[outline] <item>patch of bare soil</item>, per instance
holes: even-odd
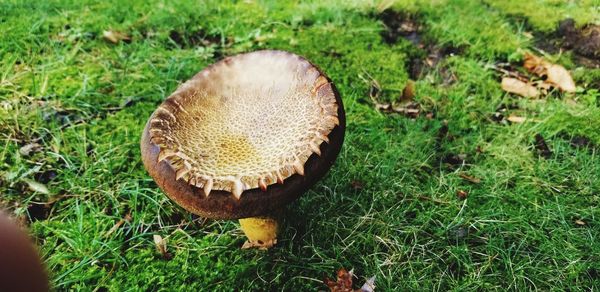
[[[587,24],[578,29],[573,19],[569,18],[560,22],[555,32],[551,34],[537,36],[535,46],[550,53],[557,53],[560,51],[573,51],[575,61],[578,65],[592,68],[600,68],[600,25],[591,24]]]
[[[421,41],[421,37],[420,33],[423,27],[419,20],[418,16],[413,14],[388,9],[376,16],[384,23],[386,29],[380,33],[384,41],[388,44],[395,44],[399,38],[407,39],[417,46]]]
[[[407,64],[407,70],[411,79],[416,80],[436,68],[441,61],[449,56],[461,54],[465,51],[465,47],[458,48],[448,45],[441,46],[430,41],[425,40],[423,33],[425,26],[420,20],[419,15],[387,9],[375,16],[384,23],[385,29],[381,32],[381,36],[384,42],[390,45],[396,44],[400,39],[404,39],[412,43],[414,50],[408,53],[409,61]],[[450,84],[456,81],[456,76],[449,72],[444,67],[438,68],[444,84]]]

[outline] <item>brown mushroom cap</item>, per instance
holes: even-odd
[[[25,232],[18,227],[10,218],[0,211],[0,291],[49,291],[49,284],[47,274],[36,249]]]
[[[345,118],[341,99],[334,86],[318,68],[302,57],[287,52],[267,50],[233,56],[220,61],[206,68],[182,85],[157,108],[148,121],[143,133],[141,145],[143,162],[152,177],[169,197],[190,212],[206,217],[228,219],[258,216],[275,210],[297,198],[326,173],[339,153],[344,138]]]

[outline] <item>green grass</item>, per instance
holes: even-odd
[[[383,90],[381,99],[395,100],[408,80],[410,59],[425,54],[402,37],[396,44],[385,44],[380,33],[385,29],[375,5],[369,1],[311,1],[302,3],[275,1],[7,1],[0,2],[0,163],[0,202],[15,215],[30,219],[29,228],[52,275],[52,284],[59,290],[97,290],[313,291],[326,288],[320,281],[342,267],[356,271],[358,283],[375,274],[378,291],[411,290],[596,290],[600,288],[600,195],[600,130],[600,98],[598,69],[579,67],[569,54],[547,56],[571,69],[580,89],[573,97],[555,92],[541,100],[522,99],[502,92],[497,74],[487,65],[518,59],[524,50],[535,49],[527,30],[551,31],[563,17],[575,17],[580,25],[598,19],[598,4],[593,1],[570,1],[568,5],[538,0],[535,7],[510,1],[406,1],[393,4],[394,9],[415,14],[423,25],[422,38],[429,44],[462,49],[457,55],[446,58],[416,81],[417,101],[435,116],[412,119],[399,115],[379,113],[369,101],[369,77],[378,81]],[[346,141],[337,163],[325,178],[290,207],[279,245],[268,252],[239,249],[244,240],[236,222],[207,220],[190,215],[167,199],[144,170],[140,160],[139,141],[143,126],[155,107],[181,83],[221,56],[267,48],[288,50],[304,56],[320,66],[336,84],[344,101],[348,120]],[[493,122],[492,116],[501,105],[515,105],[509,112],[532,119],[524,123]],[[109,44],[102,39],[102,31],[112,29],[131,34],[131,43]],[[167,239],[172,260],[161,259],[151,238],[156,233]],[[547,159],[538,156],[533,142],[539,132],[554,153]],[[34,179],[48,186],[50,194],[34,193],[25,180]],[[34,142],[41,144],[42,150],[27,156],[18,153],[21,146]],[[596,146],[573,147],[572,137],[585,136]],[[445,158],[464,154],[465,164],[450,165]],[[208,46],[193,40],[199,30],[212,41]],[[112,233],[108,231],[128,213],[133,218]],[[186,41],[180,47],[169,37],[176,30]],[[475,185],[460,177],[463,173],[482,180]],[[524,17],[531,25],[525,28],[513,15]],[[459,190],[469,192],[466,200],[456,198]],[[46,210],[38,204],[56,199]],[[447,121],[448,135],[439,135]],[[451,83],[445,79],[452,74],[457,78]]]

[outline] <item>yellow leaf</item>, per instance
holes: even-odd
[[[507,117],[507,120],[514,123],[522,123],[526,121],[526,118],[518,116],[510,115],[511,116]]]
[[[51,193],[50,192],[47,187],[43,184],[30,179],[24,179],[24,180],[28,185],[29,189],[35,192],[36,192],[43,194],[48,195]]]
[[[575,92],[576,88],[575,84],[569,72],[563,67],[559,65],[551,64],[547,69],[547,77],[546,82],[554,85],[561,90],[567,92]]]
[[[118,42],[123,41],[127,42],[131,40],[130,36],[127,35],[127,34],[116,31],[109,30],[107,31],[103,31],[103,38],[107,41],[112,43],[115,44],[120,43]]]
[[[526,97],[538,97],[540,93],[539,92],[536,87],[528,83],[526,83],[518,79],[509,77],[505,77],[502,79],[501,86],[504,91]]]
[[[575,84],[569,72],[562,66],[550,63],[542,58],[529,53],[526,53],[524,57],[524,66],[528,71],[537,75],[541,77],[546,77],[545,83],[547,83],[565,92],[575,92],[576,88]]]

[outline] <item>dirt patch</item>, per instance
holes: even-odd
[[[437,68],[442,61],[448,57],[461,54],[465,51],[465,47],[458,48],[451,46],[439,46],[435,44],[418,44],[416,52],[412,54],[407,65],[407,69],[410,77],[413,79],[418,79]],[[457,81],[457,76],[445,67],[441,65],[438,70],[442,79],[443,84],[448,85]]]
[[[588,137],[582,136],[574,136],[570,141],[570,145],[575,148],[594,148],[595,146]]]
[[[539,156],[544,158],[547,159],[551,158],[551,157],[553,153],[547,144],[545,140],[542,135],[538,133],[538,134],[535,135],[535,142],[534,146],[537,151],[538,155]]]
[[[558,137],[569,144],[573,149],[580,150],[587,150],[591,153],[596,152],[600,149],[600,145],[598,145],[590,138],[586,136],[580,135],[573,135],[566,132],[559,132]]]
[[[28,212],[30,222],[40,221],[45,220],[47,219],[50,213],[51,207],[51,205],[45,204],[41,204],[31,203],[27,208],[27,214]]]
[[[419,20],[418,15],[388,9],[376,16],[384,23],[386,29],[380,33],[384,41],[388,44],[395,44],[399,38],[407,39],[417,46],[421,41],[421,37],[420,33],[423,27]]]
[[[45,184],[55,179],[58,175],[56,171],[51,169],[44,171],[35,173],[34,176],[35,181]]]
[[[572,19],[566,19],[561,22],[557,30],[557,34],[562,37],[563,41],[562,44],[564,48],[572,49],[576,53],[589,58],[595,59],[600,58],[600,25],[588,24],[579,29],[575,28],[575,21]]]
[[[600,25],[591,24],[587,24],[577,29],[574,20],[569,18],[560,22],[556,30],[549,34],[541,34],[543,33],[534,34],[535,38],[535,46],[540,49],[553,54],[563,51],[573,51],[574,60],[578,65],[591,68],[600,68]]]
[[[411,79],[416,80],[420,78],[434,69],[447,57],[464,53],[467,47],[454,47],[450,45],[439,45],[427,40],[422,36],[426,26],[420,20],[419,15],[415,14],[387,9],[375,17],[384,23],[385,28],[380,34],[384,42],[390,45],[396,44],[399,39],[404,39],[410,42],[413,46],[414,50],[408,52],[408,60],[406,69]],[[444,84],[450,84],[457,80],[456,76],[446,68],[442,67],[438,69]]]

